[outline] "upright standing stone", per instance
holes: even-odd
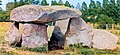
[[[27,47],[33,48],[36,47],[42,47],[47,45],[48,44],[48,40],[47,37],[48,39],[47,32],[47,26],[39,24],[25,23],[23,26],[22,40],[22,46]]]
[[[72,18],[74,19],[70,19],[67,32],[66,33],[66,45],[74,44],[79,43],[80,43],[84,46],[88,46],[91,47],[92,45],[93,29],[89,26],[87,25],[83,19],[79,18]]]
[[[67,20],[56,21],[55,26],[56,26],[60,27],[61,31],[63,34],[64,36],[66,32],[68,27],[69,19],[65,19]]]
[[[6,33],[5,37],[4,37],[6,41],[8,41],[10,45],[15,46],[19,44],[21,39],[21,35],[19,31],[19,23],[15,22],[14,22],[7,33]]]

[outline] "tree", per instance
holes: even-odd
[[[71,5],[71,8],[75,8],[74,5]]]
[[[37,4],[39,4],[39,0],[33,0],[32,3],[33,4],[39,5]]]
[[[107,29],[108,28],[108,24],[114,24],[114,20],[110,17],[107,16],[103,14],[99,15],[99,16],[96,20],[97,22],[100,26],[100,28],[106,28]]]
[[[84,2],[83,2],[81,7],[83,8],[80,10],[85,11],[89,8],[87,8],[87,4]]]
[[[117,9],[118,14],[117,12],[118,15],[118,21],[120,21],[120,0],[117,0],[117,8],[116,6]],[[120,22],[118,22],[119,23],[120,25]]]
[[[110,4],[115,5],[115,0],[110,0]]]
[[[87,22],[89,21],[87,17],[88,17],[88,14],[90,14],[88,13],[88,7],[87,7],[87,4],[85,2],[82,3],[81,9],[80,9],[80,7],[78,6],[77,7],[79,7],[79,9],[81,10],[82,14],[82,18]],[[78,5],[79,5],[79,4]]]
[[[98,0],[96,3],[96,9],[97,15],[102,14],[102,7],[100,2]]]
[[[59,0],[58,5],[64,5],[63,1],[61,0]]]
[[[51,5],[58,5],[57,1],[55,0],[53,1],[51,1]]]
[[[2,5],[2,1],[0,0],[0,5]]]
[[[76,8],[77,9],[81,10],[80,3],[77,3]]]
[[[14,0],[14,3],[18,2],[16,1],[18,0]]]
[[[66,1],[64,5],[68,7],[71,7],[70,3],[67,1]]]
[[[117,0],[117,7],[120,7],[120,0]]]
[[[119,14],[118,9],[120,9],[116,6],[115,1],[116,0],[110,0],[110,1],[107,7],[104,8],[104,13],[108,16],[112,18],[113,18],[113,19],[117,25],[118,22],[119,24]]]
[[[6,5],[6,10],[9,12],[13,9],[15,8],[14,3],[15,2],[8,2]]]
[[[42,0],[41,2],[41,6],[42,5],[44,6],[49,5],[46,0]]]
[[[103,7],[106,8],[107,7],[109,2],[107,1],[109,0],[103,0]]]

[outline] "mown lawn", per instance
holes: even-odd
[[[117,45],[118,43],[118,48],[114,50],[101,50],[93,48],[85,48],[83,47],[79,44],[71,45],[65,48],[67,49],[64,50],[58,50],[45,52],[41,53],[41,51],[45,51],[43,47],[42,49],[40,48],[33,49],[25,48],[16,48],[18,49],[9,47],[7,48],[3,48],[4,46],[1,47],[1,42],[2,44],[5,43],[3,44],[8,45],[8,43],[4,40],[4,36],[5,34],[8,30],[12,23],[8,22],[0,22],[0,55],[54,55],[52,54],[59,55],[73,55],[82,54],[86,54],[90,55],[91,53],[91,55],[95,54],[99,54],[97,55],[102,54],[109,54],[107,55],[112,54],[120,54],[120,40],[118,41]],[[51,31],[52,31],[54,27],[49,27],[48,29],[48,33],[49,39],[51,35]],[[114,34],[119,37],[119,40],[120,38],[120,35],[119,34]]]

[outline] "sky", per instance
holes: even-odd
[[[90,2],[90,0],[62,0],[65,4],[65,1],[69,1],[71,5],[72,3],[75,7],[77,4],[78,3],[80,3],[81,6],[83,2],[86,2],[87,4],[87,6]],[[3,10],[6,10],[6,4],[9,2],[13,2],[15,0],[0,0],[2,1],[2,5],[0,5],[0,8],[1,6]],[[103,0],[92,0],[95,1],[100,1],[102,4]],[[51,1],[53,0],[47,0],[48,3],[51,4]],[[58,1],[60,0],[55,0]],[[20,0],[18,0],[18,1],[19,1]],[[40,0],[40,1],[41,1],[42,0]]]

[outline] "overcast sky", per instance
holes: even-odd
[[[72,3],[75,7],[77,3],[80,3],[81,6],[82,2],[86,2],[87,4],[87,6],[90,2],[90,0],[62,0],[65,4],[65,1],[69,1],[71,5]],[[0,7],[2,7],[4,11],[6,8],[6,4],[9,2],[15,1],[13,0],[0,0],[2,1],[2,5],[0,5]],[[95,1],[100,1],[102,4],[103,0],[92,0]],[[51,0],[47,0],[48,3],[51,3]],[[60,0],[55,0],[58,1]],[[18,0],[18,1],[19,1],[20,0]],[[41,1],[42,0],[40,0],[40,1]]]

